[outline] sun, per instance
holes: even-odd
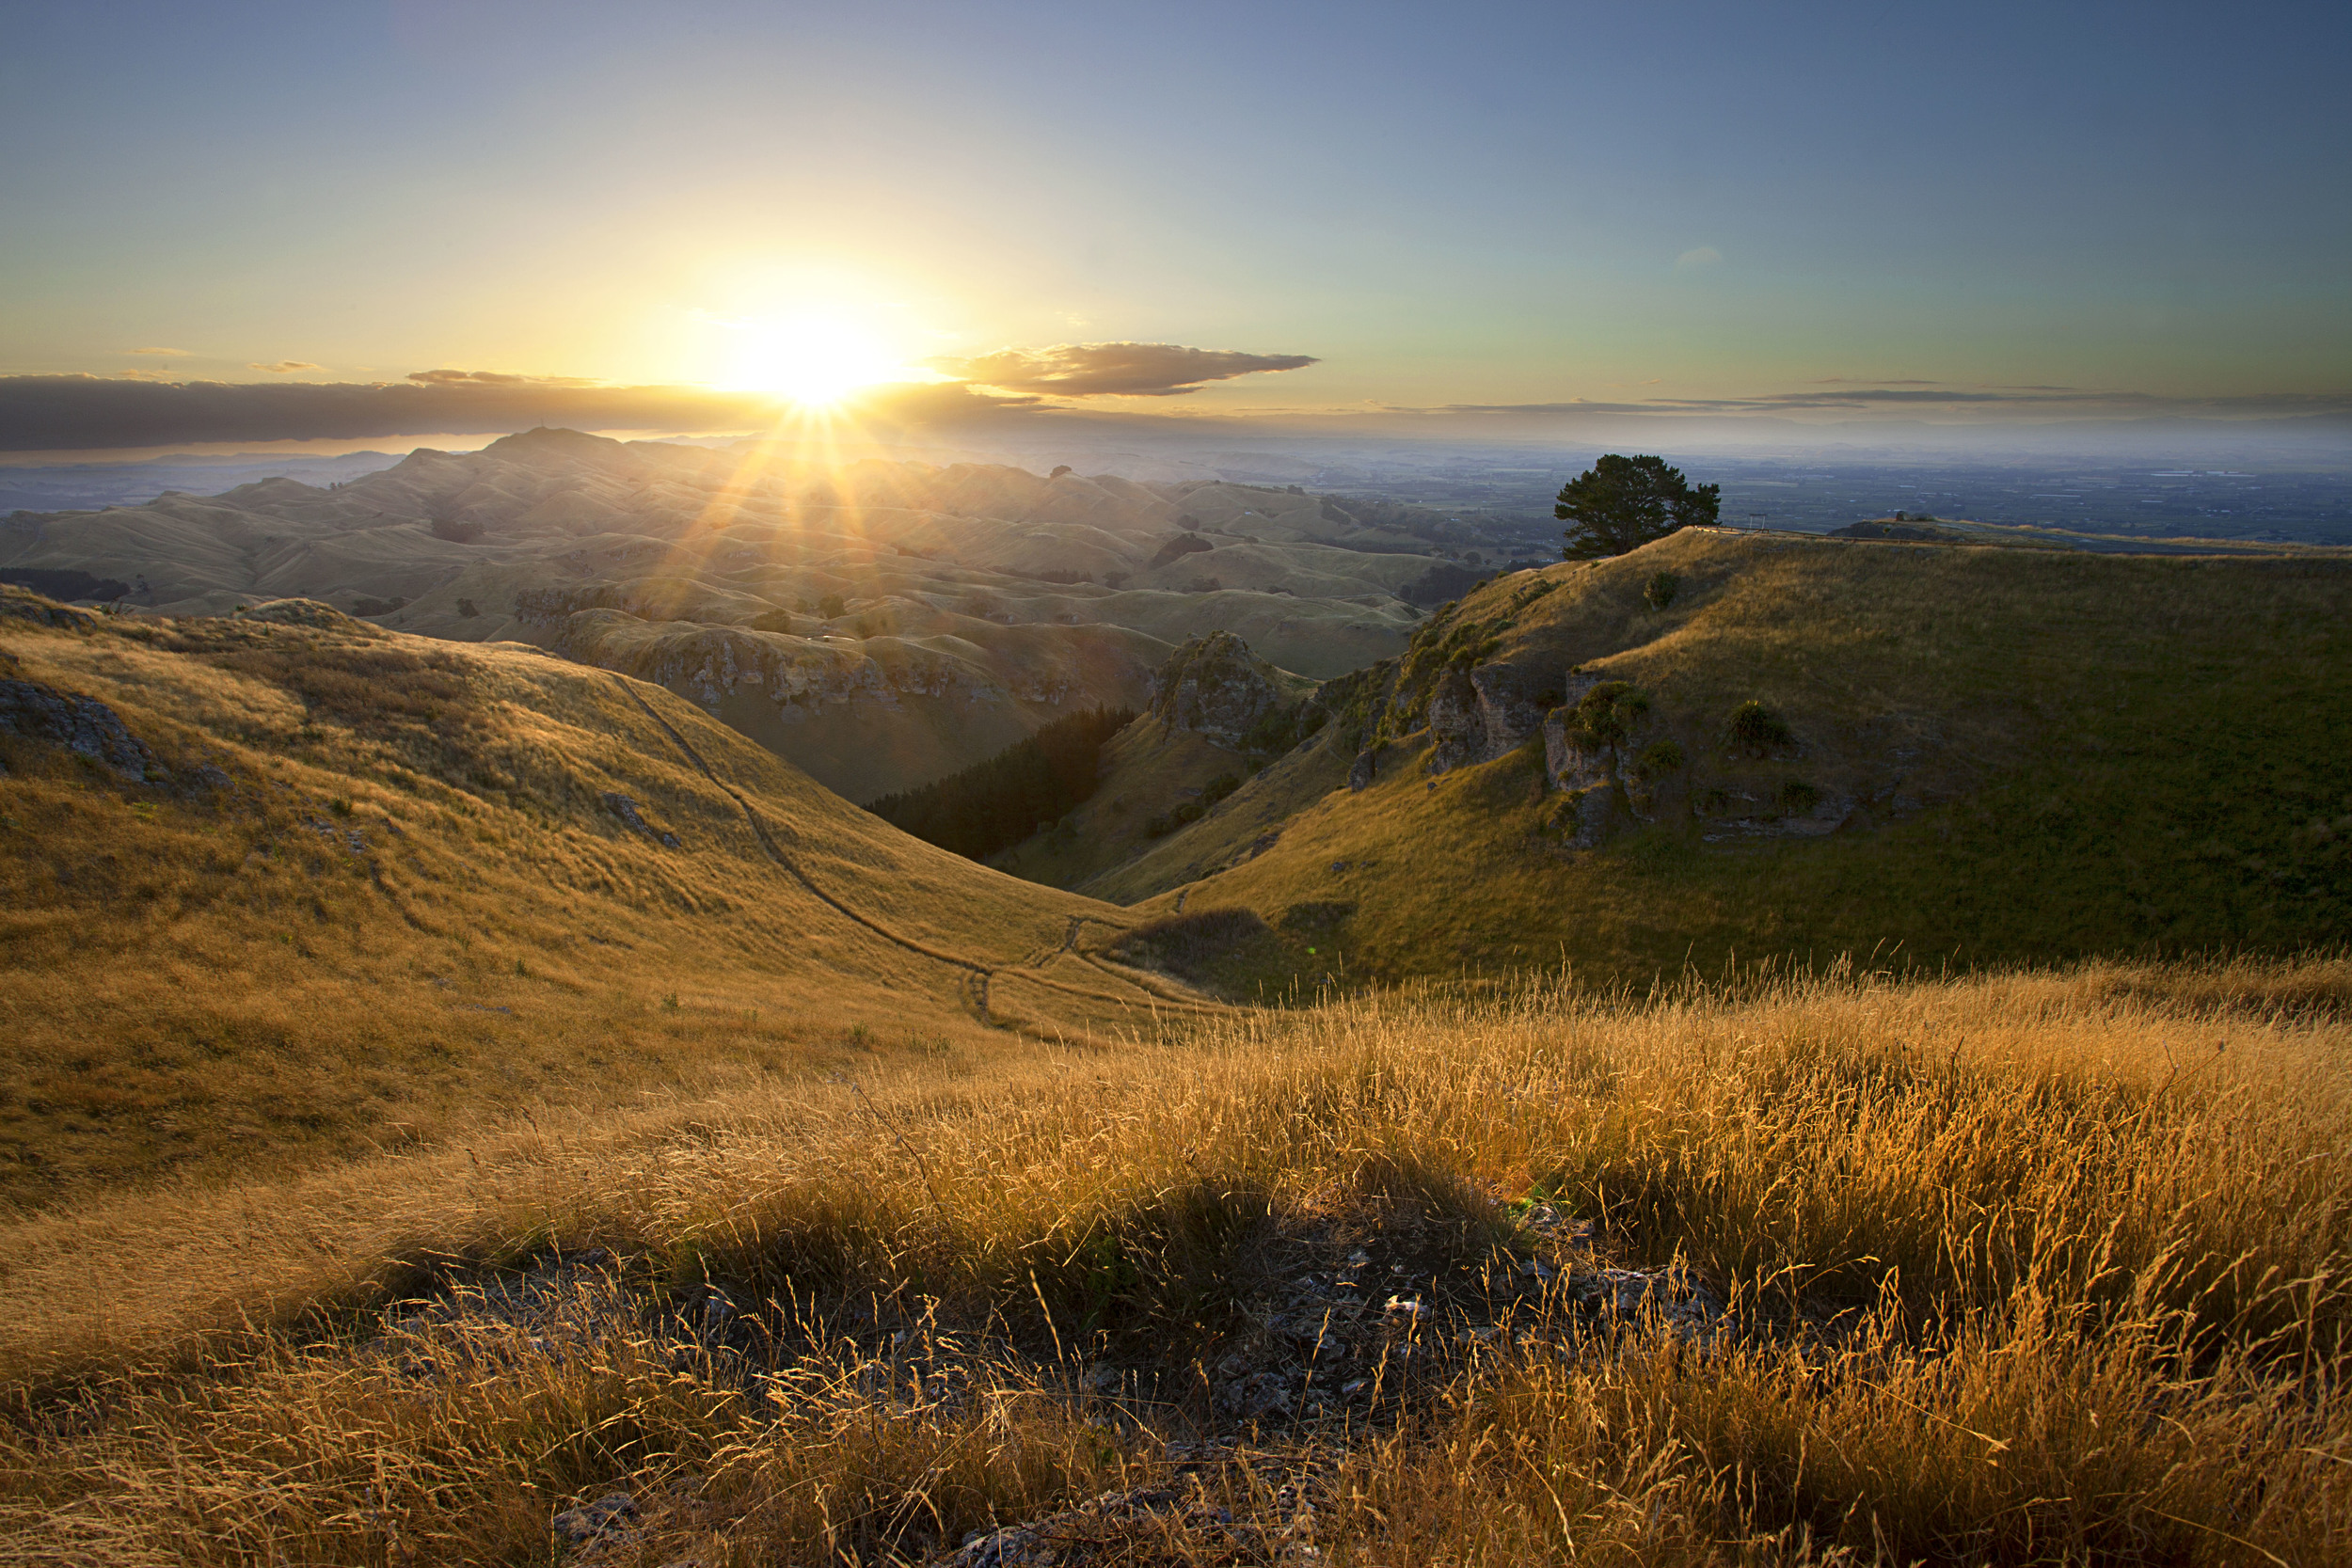
[[[832,405],[867,387],[909,378],[912,373],[879,334],[851,317],[834,311],[807,310],[741,322],[734,357],[734,384],[742,388],[774,392],[804,406]]]

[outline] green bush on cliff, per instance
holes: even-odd
[[[1734,711],[1729,725],[1729,737],[1734,746],[1759,757],[1793,744],[1793,734],[1786,721],[1757,701],[1750,700]]]

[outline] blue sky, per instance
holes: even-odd
[[[126,6],[9,6],[0,75],[0,372],[369,382],[439,367],[632,383],[722,382],[742,371],[744,324],[815,310],[850,318],[908,363],[1073,342],[1145,342],[1315,357],[1310,368],[1245,374],[1150,402],[1154,411],[1766,399],[1822,388],[2076,388],[2256,410],[2352,393],[2352,8],[2330,6],[1184,5]]]

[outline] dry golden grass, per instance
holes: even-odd
[[[2352,1419],[2344,1384],[2352,1304],[2352,962],[2176,968],[2114,964],[1911,984],[1841,974],[1611,999],[1561,987],[1202,1021],[1115,1052],[1032,1043],[992,1057],[908,1058],[849,1082],[756,1080],[601,1118],[583,1112],[261,1189],[112,1201],[0,1232],[0,1364],[15,1391],[0,1500],[1,1560],[421,1562],[547,1560],[550,1512],[619,1484],[639,1497],[642,1528],[592,1550],[611,1562],[919,1561],[975,1528],[1050,1515],[1108,1487],[1189,1485],[1263,1533],[1073,1515],[1056,1528],[1118,1537],[1091,1561],[1327,1562],[2340,1562],[2352,1553]],[[1214,1400],[1221,1358],[1279,1358],[1264,1315],[1299,1271],[1361,1243],[1444,1307],[1421,1327],[1351,1330],[1346,1370],[1371,1387],[1305,1418],[1236,1423]],[[1563,1291],[1497,1292],[1502,1259],[1536,1253],[1565,1266],[1679,1264],[1731,1303],[1718,1333],[1692,1339],[1660,1320],[1611,1336]],[[1518,1225],[1513,1202],[1534,1195],[1594,1225],[1596,1254]],[[694,1333],[716,1285],[752,1326],[723,1346]],[[590,1245],[611,1250],[600,1268],[554,1266]]]
[[[262,1174],[452,1134],[491,1112],[545,1102],[625,1103],[642,1085],[678,1086],[746,1067],[791,1074],[886,1048],[976,1042],[1023,1029],[1084,1037],[1168,1003],[1059,951],[1072,915],[1120,919],[1117,910],[1004,879],[899,834],[660,689],[512,647],[457,648],[359,626],[318,628],[232,620],[103,624],[77,632],[0,618],[0,673],[108,704],[170,775],[128,782],[55,744],[0,733],[0,1205],[40,1205],[110,1183]],[[677,848],[630,831],[603,802],[626,794]],[[740,800],[823,897],[768,855]],[[965,965],[997,971],[983,1017]],[[675,743],[685,736],[716,777],[706,776]]]

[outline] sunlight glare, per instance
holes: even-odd
[[[808,311],[745,322],[740,325],[735,357],[735,385],[746,388],[775,392],[803,405],[831,405],[861,388],[914,375],[875,332],[838,313]]]

